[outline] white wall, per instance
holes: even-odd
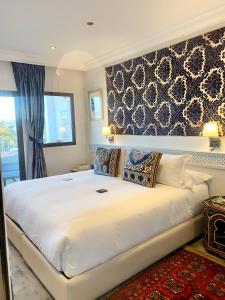
[[[67,172],[72,168],[80,164],[88,163],[89,159],[87,133],[87,119],[86,106],[84,100],[84,72],[68,70],[58,69],[47,67],[46,69],[45,90],[53,92],[66,92],[74,94],[75,120],[76,130],[76,138],[77,142],[76,145],[44,148],[44,151],[46,160],[48,175],[53,175]],[[0,90],[16,90],[11,64],[8,62],[4,62],[0,61]]]
[[[16,87],[14,79],[12,67],[10,63],[9,62],[1,61],[0,62],[0,90],[16,91]]]
[[[86,107],[84,101],[84,72],[76,71],[51,68],[47,67],[46,72],[45,89],[46,91],[63,92],[74,93],[75,122],[76,130],[76,145],[72,146],[65,146],[44,148],[45,157],[47,162],[48,174],[51,175],[63,173],[68,172],[72,168],[80,164],[87,163],[89,158],[88,151],[87,130],[87,126],[86,117],[87,119]]]
[[[104,114],[104,118],[103,120],[93,121],[90,120],[90,116],[88,119],[88,136],[89,142],[90,144],[99,143],[103,143],[105,142],[105,138],[101,135],[101,131],[103,126],[108,126],[108,121],[107,100],[107,95],[106,88],[105,73],[104,68],[96,68],[98,69],[93,69],[89,71],[85,72],[85,86],[86,106],[89,117],[90,115],[90,109],[89,105],[88,92],[91,91],[98,89],[102,89],[103,94]]]
[[[209,143],[208,138],[199,137],[167,136],[141,136],[119,135],[115,135],[114,138],[115,144],[122,145],[135,146],[133,147],[141,146],[157,148],[173,149],[188,150],[205,151],[209,151]],[[107,126],[108,122],[107,103],[106,83],[105,72],[103,67],[94,69],[85,72],[85,80],[86,98],[88,91],[101,88],[103,89],[104,109],[104,120],[100,121],[89,121],[88,124],[89,129],[88,133],[90,144],[101,143],[106,143],[105,138],[101,134],[101,130],[102,126]],[[225,152],[225,138],[221,138],[222,144],[218,152]]]

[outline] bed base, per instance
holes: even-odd
[[[39,279],[56,300],[92,300],[100,296],[131,277],[155,262],[201,234],[203,226],[202,223],[203,218],[201,214],[195,217],[166,231],[123,253],[98,266],[70,279],[67,278],[53,267],[50,264],[40,252],[30,241],[12,220],[6,216],[8,238],[21,254],[23,258]]]

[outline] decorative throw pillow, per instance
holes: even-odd
[[[124,169],[124,173],[123,178],[125,180],[145,186],[150,187],[154,187],[156,182],[156,177],[159,164],[162,153],[155,152],[145,153],[141,151],[137,150],[132,150],[129,154],[127,163]]]
[[[96,155],[94,167],[94,173],[101,175],[113,176],[114,177],[118,176],[118,168],[121,150],[122,149],[116,148],[109,149],[102,147],[98,147],[96,151]]]

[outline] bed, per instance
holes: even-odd
[[[201,201],[208,198],[208,187],[205,183],[194,186],[190,189],[180,189],[175,187],[157,184],[155,188],[151,189],[125,181],[120,178],[96,175],[91,170],[17,183],[8,186],[5,191],[5,205],[9,238],[39,278],[54,297],[59,300],[86,299],[94,299],[117,285],[177,248],[201,234],[202,228]],[[100,195],[95,191],[102,188],[109,191]]]

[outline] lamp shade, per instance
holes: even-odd
[[[102,135],[105,136],[109,136],[111,134],[110,127],[103,127],[102,130]]]
[[[217,137],[219,136],[218,125],[216,122],[210,122],[205,124],[202,132],[202,136],[207,137]]]

